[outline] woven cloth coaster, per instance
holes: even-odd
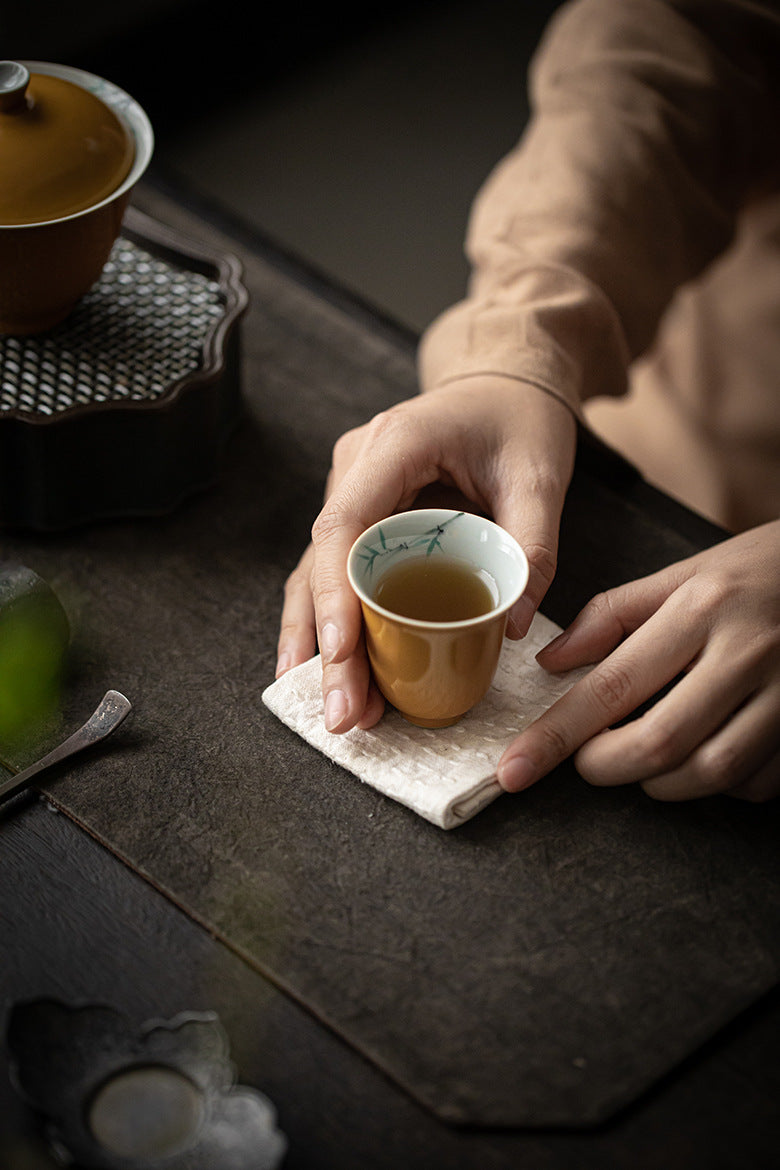
[[[560,632],[560,626],[538,613],[525,639],[505,642],[494,680],[486,697],[455,726],[432,730],[413,726],[389,706],[380,723],[370,730],[354,729],[340,736],[325,730],[321,689],[322,667],[319,656],[289,671],[263,691],[263,701],[275,715],[309,743],[363,781],[445,830],[466,822],[502,794],[495,772],[498,760],[511,740],[566,692],[590,668],[583,668],[558,675],[547,674],[534,659],[539,650]]]

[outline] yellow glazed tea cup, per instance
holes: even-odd
[[[524,551],[506,531],[482,516],[445,509],[422,509],[392,515],[367,529],[353,545],[348,558],[348,577],[362,607],[368,656],[376,683],[385,698],[412,724],[432,728],[452,725],[485,696],[495,673],[503,641],[508,613],[527,586],[529,567]],[[400,614],[381,602],[392,575],[409,574],[405,567],[413,561],[417,565],[409,571],[422,575],[433,562],[448,563],[477,577],[489,590],[485,613],[445,620]],[[440,589],[442,607],[449,604],[445,595],[448,589],[458,594],[458,579],[454,576],[448,586],[424,587],[433,591],[433,614],[437,607],[435,590]]]

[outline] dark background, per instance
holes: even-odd
[[[300,8],[294,5],[249,6],[236,0],[138,0],[116,5],[96,0],[5,5],[0,25],[3,57],[66,63],[96,72],[127,89],[148,111],[158,141],[151,174],[197,193],[299,255],[400,322],[418,330],[464,292],[467,270],[461,251],[469,206],[487,172],[519,137],[527,118],[527,64],[548,17],[558,5],[554,0],[486,0],[481,4],[428,0],[396,5],[331,3]]]

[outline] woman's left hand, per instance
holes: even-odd
[[[507,792],[527,788],[572,754],[578,772],[591,784],[602,786],[638,783],[652,798],[683,800],[722,792],[758,802],[780,794],[780,521],[746,532],[648,577],[600,594],[587,604],[568,629],[537,655],[541,665],[556,673],[589,663],[598,664],[509,746],[498,765],[498,779]],[[621,727],[613,727],[677,678],[675,685],[646,712]]]

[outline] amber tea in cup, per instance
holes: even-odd
[[[491,588],[486,579],[487,574],[469,562],[447,557],[436,557],[421,555],[394,565],[384,574],[376,589],[374,599],[378,605],[399,615],[425,621],[439,622],[462,621],[481,616],[493,609],[496,603],[495,585]]]
[[[456,722],[487,693],[498,663],[509,610],[523,593],[528,577],[528,563],[521,549],[510,535],[485,517],[443,509],[423,509],[390,516],[366,531],[354,544],[348,559],[348,576],[362,606],[367,650],[375,681],[385,697],[408,721],[426,727],[444,727]]]

